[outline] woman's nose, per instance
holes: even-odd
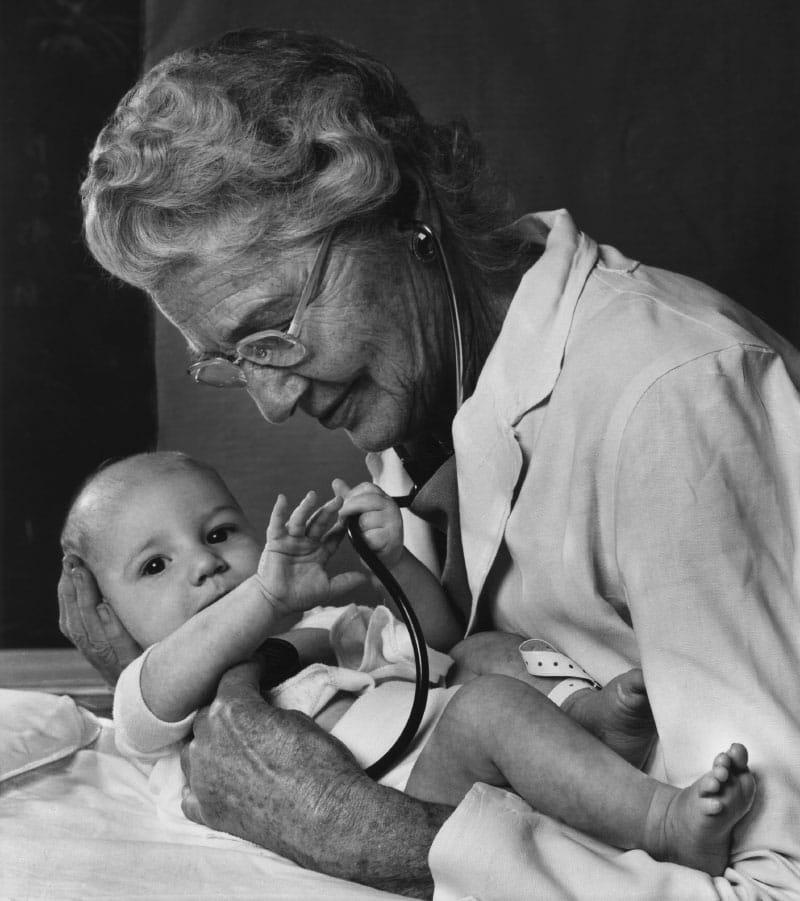
[[[250,365],[246,367],[247,381],[247,389],[263,418],[274,424],[282,423],[292,415],[298,402],[307,388],[308,380],[289,369]]]
[[[229,565],[224,558],[220,556],[210,548],[204,547],[198,551],[192,562],[192,567],[190,576],[193,584],[198,585],[202,584],[209,578],[225,572],[229,569]]]

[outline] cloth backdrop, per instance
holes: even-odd
[[[700,278],[743,302],[798,345],[800,338],[797,298],[800,279],[798,169],[800,154],[800,4],[770,1],[645,3],[638,0],[586,3],[581,0],[436,0],[419,4],[405,0],[227,0],[145,0],[147,64],[175,50],[243,26],[282,27],[316,31],[353,43],[383,59],[395,70],[429,119],[466,118],[484,141],[489,160],[514,194],[516,213],[567,206],[581,228],[601,242],[616,245],[629,256]],[[184,375],[185,357],[180,337],[164,321],[158,320],[157,353],[160,445],[185,449],[219,465],[257,523],[263,524],[278,489],[296,498],[309,487],[327,491],[331,477],[365,478],[361,457],[344,435],[327,433],[302,416],[277,428],[264,423],[245,394],[193,387]]]

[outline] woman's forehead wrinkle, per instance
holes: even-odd
[[[251,321],[256,322],[266,307],[286,297],[289,280],[286,273],[274,271],[257,274],[233,274],[206,269],[195,273],[168,292],[159,303],[169,319],[185,334],[194,352],[212,349],[209,345],[230,343],[236,334]]]

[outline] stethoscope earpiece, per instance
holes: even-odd
[[[423,223],[419,222],[412,223],[411,250],[416,259],[426,264],[432,262],[436,257],[436,239],[430,227]]]
[[[407,224],[412,229],[411,250],[415,258],[426,264],[439,257],[441,262],[447,284],[451,323],[453,335],[456,385],[456,411],[460,408],[464,400],[463,383],[464,372],[461,324],[452,275],[439,238],[435,231],[425,223],[416,220]]]

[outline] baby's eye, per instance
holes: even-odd
[[[152,558],[146,562],[142,568],[141,573],[144,576],[149,576],[156,575],[164,571],[166,564],[165,559],[161,556]]]
[[[226,541],[231,533],[235,531],[235,527],[230,525],[216,527],[207,534],[207,542],[212,544]]]

